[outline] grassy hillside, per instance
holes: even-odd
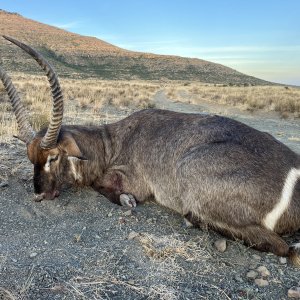
[[[270,83],[244,74],[219,64],[212,63],[204,60],[174,56],[158,55],[147,53],[136,52],[125,50],[93,37],[87,37],[76,34],[22,17],[21,15],[0,10],[0,31],[1,35],[8,35],[27,43],[43,53],[51,62],[59,73],[63,76],[67,76],[84,78],[89,77],[96,77],[102,79],[133,79],[156,80],[164,79],[179,80],[195,80],[209,83],[244,84],[262,85]],[[6,70],[36,73],[38,69],[35,64],[28,56],[5,40],[0,38],[0,63]]]

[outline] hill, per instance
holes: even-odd
[[[66,31],[59,28],[25,18],[18,14],[0,10],[0,34],[11,36],[32,46],[45,55],[54,66],[61,76],[82,77],[95,77],[103,79],[132,79],[155,80],[163,79],[178,80],[192,80],[210,83],[241,84],[250,84],[259,85],[270,84],[269,82],[250,76],[241,73],[222,65],[199,59],[129,51],[118,47],[96,38],[84,36]],[[0,38],[0,63],[7,71],[21,71],[35,73],[39,70],[28,56],[5,40]]]

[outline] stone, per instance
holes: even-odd
[[[215,248],[220,252],[222,252],[222,253],[226,251],[227,247],[227,243],[226,239],[219,239],[215,241],[214,244]]]
[[[126,223],[126,219],[122,217],[119,217],[119,224],[125,224]]]
[[[260,279],[255,279],[255,284],[260,287],[264,287],[269,285],[269,282],[267,280],[259,278]]]
[[[262,277],[266,277],[270,276],[270,273],[268,269],[264,266],[261,266],[257,268],[257,270],[261,275]]]
[[[300,287],[293,287],[289,289],[288,292],[288,297],[291,298],[300,299]]]
[[[280,264],[287,264],[287,258],[285,257],[280,257],[279,260]]]
[[[123,215],[126,216],[131,216],[132,215],[132,211],[130,210],[126,210],[124,213],[123,211]]]
[[[240,275],[236,274],[234,277],[236,281],[242,283],[243,281],[243,280]]]
[[[258,264],[256,263],[251,263],[249,266],[250,271],[251,270],[255,270],[258,266]]]
[[[0,188],[3,188],[8,186],[8,182],[4,182],[6,181],[0,183]]]
[[[246,274],[246,276],[247,278],[254,279],[258,276],[258,273],[256,271],[252,270],[250,271]]]
[[[259,261],[260,259],[261,261],[261,256],[255,254],[251,256],[254,258],[254,259]]]
[[[32,258],[36,257],[38,254],[39,253],[33,252],[31,253],[30,253],[29,257]]]
[[[127,238],[129,239],[127,240],[131,240],[139,236],[139,233],[135,232],[136,231],[131,231],[128,236]]]

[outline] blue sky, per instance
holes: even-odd
[[[264,79],[283,83],[300,85],[300,0],[254,0],[250,1],[236,0],[204,0],[126,0],[95,0],[75,1],[63,0],[39,1],[35,0],[27,1],[22,0],[6,1],[0,1],[0,8],[10,11],[17,12],[26,17],[45,23],[57,26],[80,34],[94,36],[121,47],[131,50],[163,54],[171,54],[189,57],[196,57],[226,65],[244,73]]]

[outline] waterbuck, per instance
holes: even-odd
[[[300,227],[300,156],[267,133],[259,131],[232,119],[213,115],[188,114],[156,109],[141,110],[116,123],[98,126],[72,126],[62,125],[63,111],[63,95],[57,77],[51,66],[40,54],[30,47],[12,38],[4,37],[31,55],[45,71],[50,82],[53,99],[53,108],[50,124],[47,128],[36,133],[32,128],[16,90],[7,74],[0,68],[0,76],[10,98],[18,124],[20,139],[26,143],[28,157],[34,166],[34,188],[38,200],[57,198],[62,183],[78,183],[85,186],[90,186],[113,202],[122,205],[134,206],[150,197],[154,197],[159,204],[170,208],[181,214],[194,225],[199,226],[203,224],[231,238],[241,239],[248,245],[262,251],[268,251],[280,256],[288,256],[295,266],[300,266],[299,244],[289,246],[279,235],[297,231]]]

